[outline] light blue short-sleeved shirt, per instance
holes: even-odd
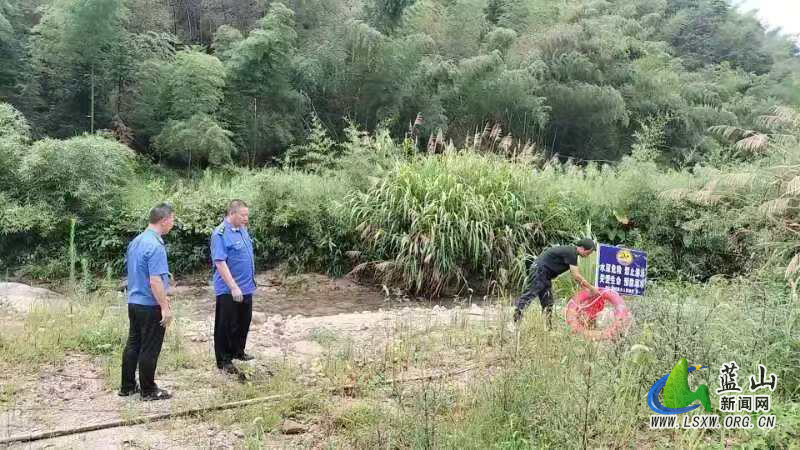
[[[165,292],[169,287],[169,272],[166,249],[163,240],[159,234],[149,227],[130,242],[126,256],[128,303],[150,306],[158,306],[149,283],[149,276],[160,276],[164,285]]]
[[[235,228],[225,219],[219,226],[215,228],[210,239],[211,257],[214,268],[213,282],[216,295],[230,294],[230,290],[218,272],[214,263],[218,261],[226,261],[228,267],[235,282],[244,295],[252,294],[256,289],[254,278],[254,257],[252,241],[246,228],[242,227]]]

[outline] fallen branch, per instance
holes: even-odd
[[[134,418],[101,423],[92,425],[33,434],[16,436],[0,439],[0,445],[6,445],[21,442],[29,442],[113,428],[140,425],[168,419],[238,408],[287,398],[297,395],[306,393],[309,391],[297,391],[289,393],[274,395],[210,406],[188,409],[180,411],[144,416]],[[478,364],[453,371],[439,374],[426,375],[404,379],[391,379],[382,381],[378,384],[386,384],[405,383],[417,381],[426,381],[444,378],[449,378],[479,368],[488,366],[505,358],[497,358],[482,364]],[[329,393],[344,392],[352,392],[358,385],[353,384],[333,387],[326,389]]]

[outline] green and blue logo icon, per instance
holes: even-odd
[[[690,388],[688,382],[688,374],[708,367],[699,365],[688,366],[687,359],[683,358],[678,361],[669,374],[662,376],[650,389],[647,396],[648,406],[655,412],[659,414],[672,415],[688,412],[698,408],[699,404],[691,404],[698,399],[706,411],[711,412],[709,390],[706,384],[700,385],[694,392]],[[663,392],[663,405],[659,400],[659,395]]]

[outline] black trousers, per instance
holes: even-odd
[[[552,295],[552,277],[548,270],[542,266],[534,263],[529,274],[529,283],[527,288],[519,298],[515,302],[517,314],[521,315],[522,311],[528,306],[534,297],[538,297],[543,311],[547,317],[549,326],[552,321],[552,306],[554,302]]]
[[[232,295],[228,294],[216,296],[214,335],[214,344],[217,367],[221,368],[225,363],[230,363],[233,358],[244,354],[248,333],[252,318],[252,294],[245,295],[240,303],[234,302]]]
[[[161,308],[134,304],[128,304],[129,333],[122,360],[121,391],[133,391],[136,386],[136,378],[135,373],[138,365],[140,387],[143,394],[153,393],[157,388],[154,379],[158,359],[162,346],[166,328],[160,325],[161,318]]]

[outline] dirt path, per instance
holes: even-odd
[[[323,374],[324,361],[343,348],[373,354],[392,345],[401,333],[425,333],[437,326],[467,321],[482,321],[499,313],[496,309],[449,301],[448,307],[389,299],[380,291],[343,280],[333,280],[317,275],[307,275],[300,279],[284,280],[271,273],[259,274],[259,290],[255,297],[255,313],[248,340],[248,351],[258,358],[248,366],[267,369],[288,364],[298,369],[300,385],[313,386]],[[0,433],[3,437],[61,429],[180,409],[187,407],[220,403],[219,394],[238,382],[213,368],[213,308],[211,292],[207,286],[177,286],[172,295],[180,318],[176,324],[190,352],[210,367],[181,369],[169,374],[160,367],[156,378],[161,386],[173,392],[175,398],[161,402],[140,402],[136,396],[129,398],[118,397],[109,382],[108,366],[102,360],[79,354],[70,355],[59,365],[42,367],[37,374],[20,375],[8,370],[0,376],[13,391],[7,394],[10,400],[0,404]],[[243,430],[235,424],[224,427],[217,422],[198,419],[177,419],[152,424],[106,430],[12,446],[16,448],[240,448],[245,444]],[[276,448],[314,448],[316,438],[313,425],[303,434],[291,436],[274,432],[265,440]],[[414,367],[407,367],[409,375],[415,374]]]
[[[284,317],[295,316],[314,317],[383,309],[392,309],[413,304],[421,306],[452,306],[455,302],[451,300],[441,300],[432,302],[421,299],[410,299],[397,292],[393,293],[374,287],[359,285],[346,278],[333,279],[319,274],[306,274],[288,277],[281,276],[277,271],[265,271],[256,276],[257,290],[254,296],[254,311],[269,316],[280,315]],[[185,284],[179,284],[173,288],[171,293],[176,302],[187,307],[185,311],[190,319],[203,320],[214,315],[214,293],[210,285],[202,279],[195,279]]]

